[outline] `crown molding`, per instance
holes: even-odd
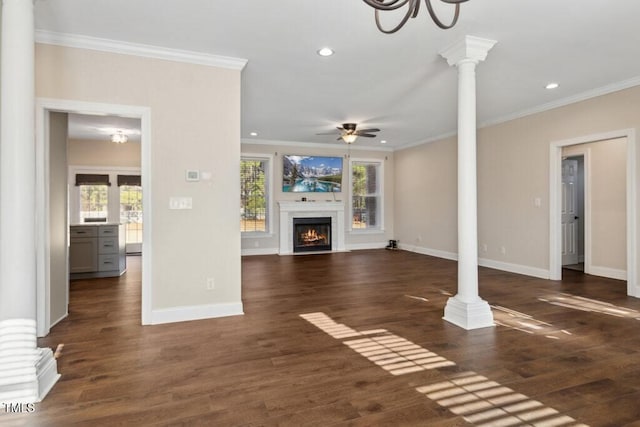
[[[537,106],[494,119],[481,122],[477,128],[482,128],[499,124],[557,108],[588,100],[594,98],[634,87],[640,85],[640,75],[636,77],[589,90],[581,93]]]
[[[493,119],[481,122],[478,126],[478,130],[484,128],[504,123],[529,116],[591,99],[627,89],[640,85],[640,76],[629,79],[583,92],[575,95],[533,107],[529,109],[523,110]],[[438,141],[456,135],[458,131],[450,131],[421,141],[405,144],[395,147],[394,151],[398,151]]]
[[[457,131],[452,131],[435,136],[424,140],[403,144],[395,147],[394,151],[399,151],[410,148],[426,144],[443,140],[457,135]]]
[[[341,143],[315,143],[307,142],[285,141],[258,139],[241,139],[241,144],[268,145],[283,146],[304,147],[321,148],[325,149],[330,148],[338,149],[342,148],[346,150],[348,149],[347,144]],[[375,147],[358,145],[355,143],[350,146],[352,151],[371,151],[392,152],[394,151],[393,147]]]
[[[60,33],[41,30],[36,30],[35,39],[37,43],[92,50],[157,59],[237,70],[242,70],[246,65],[248,60],[240,58],[222,56],[198,52],[173,49],[168,48],[93,37],[75,34]]]

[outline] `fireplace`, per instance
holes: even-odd
[[[303,218],[293,218],[293,252],[324,251],[332,251],[331,236],[331,217],[305,217]]]
[[[295,239],[293,223],[294,218],[300,219],[325,217],[331,219],[330,248],[326,249],[335,252],[341,252],[346,251],[345,242],[345,204],[341,201],[279,201],[278,204],[280,209],[279,218],[279,255],[290,255],[294,253],[293,248],[293,244]],[[314,251],[323,252],[327,250],[319,250],[315,247]]]

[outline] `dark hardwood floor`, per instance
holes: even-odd
[[[443,306],[456,289],[456,263],[402,251],[371,250],[320,255],[243,257],[243,298],[245,315],[159,326],[140,326],[140,290],[139,259],[130,259],[128,272],[123,278],[72,282],[70,315],[38,343],[53,348],[64,342],[64,352],[58,363],[62,378],[33,414],[0,415],[1,425],[58,426],[84,425],[97,426],[187,425],[228,426],[461,426],[465,425],[616,426],[640,426],[640,300],[627,297],[625,282],[598,278],[567,270],[559,283],[481,268],[480,275],[481,296],[493,306],[498,327],[467,332],[442,320]]]

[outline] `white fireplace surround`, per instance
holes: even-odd
[[[293,218],[327,217],[331,217],[331,239],[332,251],[345,251],[344,203],[340,201],[333,202],[297,201],[278,201],[280,209],[280,234],[279,255],[288,255],[293,254]]]

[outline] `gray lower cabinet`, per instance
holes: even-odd
[[[70,274],[70,279],[77,279],[97,277],[110,277],[119,276],[126,271],[126,258],[124,225],[112,224],[97,224],[95,225],[74,225],[70,227],[70,248],[69,252]]]

